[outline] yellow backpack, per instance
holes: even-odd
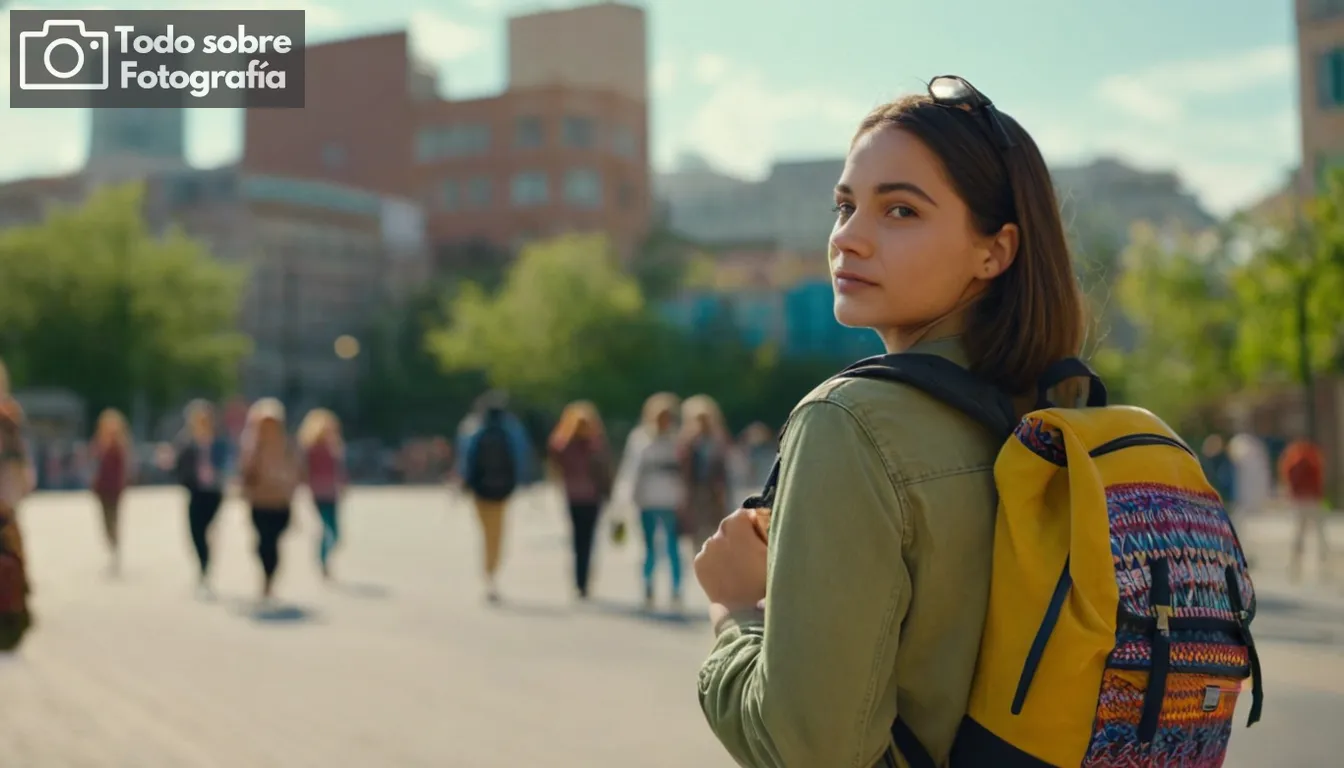
[[[1195,453],[1160,419],[1139,407],[1107,406],[1105,385],[1085,364],[1073,358],[1053,365],[1040,382],[1038,409],[1018,420],[1011,400],[955,364],[935,355],[899,354],[864,359],[841,372],[839,377],[880,379],[907,384],[970,415],[1006,440],[993,469],[999,495],[990,599],[969,707],[949,759],[953,768],[1125,768],[1157,765],[1214,768],[1223,764],[1238,696],[1247,677],[1255,680],[1248,726],[1259,720],[1263,697],[1259,661],[1249,628],[1256,602],[1244,554],[1221,500],[1206,479]],[[936,768],[937,763],[899,716],[892,727],[893,743],[911,768]],[[1054,408],[1045,393],[1075,376],[1090,380],[1087,409]],[[766,507],[772,500],[777,469],[762,495],[747,502]]]

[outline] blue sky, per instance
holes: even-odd
[[[659,169],[671,167],[682,152],[693,151],[731,172],[758,177],[775,157],[838,156],[863,111],[891,97],[922,88],[922,79],[948,72],[964,75],[1027,126],[1052,162],[1072,162],[1112,153],[1143,167],[1175,169],[1212,210],[1225,213],[1275,188],[1298,161],[1296,62],[1292,0],[1082,0],[848,0],[644,0],[649,13],[654,162]],[[196,0],[89,4],[57,0],[30,0],[13,7],[70,8],[306,8],[311,41],[410,26],[418,52],[439,64],[450,96],[484,95],[504,86],[505,18],[512,13],[583,3],[506,0],[325,0]],[[0,180],[77,168],[85,151],[87,117],[77,111],[0,109]],[[190,158],[201,165],[227,162],[241,145],[240,116],[225,110],[197,110],[189,117]],[[0,91],[8,90],[8,21],[0,21],[1,30]]]

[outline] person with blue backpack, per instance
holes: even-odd
[[[829,256],[837,321],[877,331],[888,353],[859,361],[817,387],[795,408],[783,429],[780,455],[763,491],[725,519],[694,560],[695,573],[710,601],[716,644],[697,677],[700,705],[712,730],[738,764],[750,768],[1217,766],[1222,765],[1242,684],[1254,678],[1249,720],[1260,717],[1260,665],[1249,627],[1256,603],[1238,538],[1195,453],[1155,416],[1139,408],[1108,406],[1105,384],[1078,359],[1086,336],[1083,304],[1049,171],[1031,135],[962,77],[941,75],[922,93],[878,107],[860,123],[837,187]]]
[[[526,431],[519,420],[506,409],[506,401],[501,393],[487,393],[479,403],[478,423],[465,434],[458,471],[465,489],[471,494],[482,532],[484,571],[487,601],[496,605],[500,600],[497,576],[502,557],[505,511],[509,500],[519,487],[530,482],[535,475],[533,450]]]

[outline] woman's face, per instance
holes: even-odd
[[[272,418],[263,418],[258,425],[258,440],[263,444],[275,444],[279,439],[283,437],[283,427],[280,422]]]
[[[592,426],[590,420],[586,417],[579,417],[575,423],[575,435],[580,438],[589,438],[592,434]]]
[[[696,429],[699,435],[707,435],[711,433],[712,429],[712,423],[708,413],[701,412],[695,416]]]
[[[665,433],[671,430],[674,425],[674,418],[672,413],[668,410],[663,410],[657,414],[655,422],[656,428],[659,433]]]
[[[213,414],[205,410],[194,411],[191,417],[191,428],[193,435],[199,439],[206,439],[213,436]]]
[[[834,310],[837,320],[846,326],[874,328],[891,348],[928,325],[958,311],[1009,265],[1016,248],[1016,226],[1008,225],[1010,237],[985,236],[975,231],[969,209],[953,188],[940,159],[924,144],[907,131],[888,127],[871,131],[855,140],[836,188],[837,217],[830,240],[830,266],[835,297]]]

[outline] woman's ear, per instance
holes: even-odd
[[[1020,229],[1016,223],[1007,223],[988,240],[980,269],[979,278],[986,280],[992,280],[1005,272],[1012,264],[1016,257],[1020,241]]]

